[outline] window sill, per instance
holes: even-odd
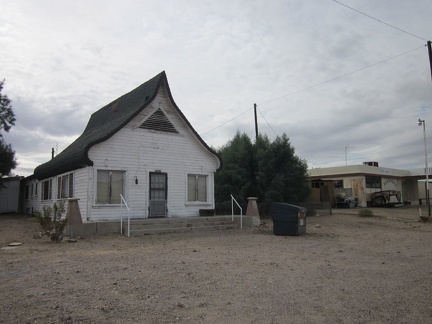
[[[187,206],[204,206],[206,207],[211,206],[211,203],[207,202],[187,202],[186,201],[185,206],[189,207]]]
[[[121,207],[121,204],[94,204],[93,203],[92,208],[108,208]]]

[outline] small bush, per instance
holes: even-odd
[[[53,207],[49,206],[44,206],[41,213],[40,211],[36,211],[36,216],[42,229],[42,234],[50,236],[51,241],[58,242],[63,239],[63,233],[68,221],[67,216],[62,220],[62,216],[65,211],[65,201],[60,201],[58,205],[54,203]]]
[[[358,211],[358,216],[363,217],[370,217],[374,216],[373,213],[373,211],[371,209],[363,208]]]

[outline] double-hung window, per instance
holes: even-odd
[[[206,202],[207,200],[207,175],[189,174],[188,175],[188,201],[191,202]]]
[[[57,196],[58,199],[66,198],[70,198],[73,197],[73,173],[71,173],[58,177]]]
[[[41,200],[51,200],[52,198],[52,179],[48,179],[50,180],[46,180],[41,183]]]
[[[121,202],[120,194],[124,195],[124,171],[104,170],[97,170],[97,191],[96,204],[120,204]]]

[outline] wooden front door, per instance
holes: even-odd
[[[167,215],[167,173],[162,173],[157,172],[153,173],[150,173],[150,204],[149,217],[163,217]]]

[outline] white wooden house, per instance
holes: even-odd
[[[118,220],[121,212],[121,194],[125,199],[130,209],[131,218],[199,216],[199,209],[214,209],[214,174],[220,166],[220,160],[216,153],[203,141],[174,102],[170,90],[165,71],[93,113],[82,135],[63,151],[51,160],[37,167],[33,176],[27,178],[24,201],[26,210],[39,210],[45,205],[51,205],[58,200],[70,198],[78,199],[82,221]]]

